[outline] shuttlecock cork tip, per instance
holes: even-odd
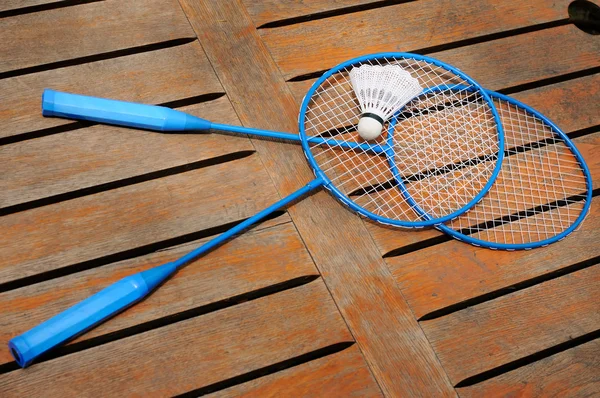
[[[373,140],[380,136],[383,130],[383,124],[410,101],[423,91],[417,79],[397,64],[377,65],[364,64],[358,67],[353,67],[349,74],[352,86],[359,103],[362,113],[357,128],[359,135],[366,140]]]

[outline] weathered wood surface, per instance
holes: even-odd
[[[401,256],[387,259],[394,275],[416,316],[420,318],[434,311],[440,310],[467,300],[503,289],[509,288],[513,285],[556,271],[574,264],[592,259],[600,254],[600,247],[596,244],[600,238],[600,212],[598,208],[600,200],[593,199],[591,212],[576,235],[553,244],[542,250],[521,251],[517,252],[494,251],[483,248],[475,248],[454,240],[427,248]]]
[[[471,386],[458,389],[460,396],[465,398],[474,397],[505,397],[509,396],[530,397],[538,397],[542,396],[553,397],[587,397],[596,396],[600,388],[600,379],[599,375],[600,363],[600,343],[597,339],[540,360],[496,377]]]
[[[230,154],[255,150],[246,137],[217,134],[167,134],[102,125],[90,127],[11,144],[4,147],[0,152],[0,163],[13,166],[0,175],[0,189],[3,193],[0,199],[0,207],[6,207],[146,174]],[[239,124],[227,98],[223,97],[216,100],[179,108],[179,110],[206,117],[216,122],[231,124]],[[71,155],[65,158],[65,152]]]
[[[394,395],[451,395],[455,394],[435,356],[372,242],[361,220],[338,204],[324,192],[318,192],[288,210],[352,333],[385,394]],[[298,107],[241,4],[235,1],[211,2],[181,1],[183,7],[243,124],[283,131],[295,130]],[[276,143],[253,140],[254,144],[282,196],[294,191],[312,178],[300,148],[293,150]]]
[[[295,0],[268,0],[264,1],[258,0],[242,0],[243,4],[248,12],[255,26],[260,27],[266,23],[284,20],[316,14],[328,13],[348,7],[363,5],[377,2],[374,0],[303,0],[299,1]]]
[[[0,127],[0,138],[19,135],[23,133],[75,123],[67,119],[42,117],[40,112],[42,92],[45,88],[128,101],[158,104],[209,94],[222,94],[222,89],[199,43],[195,42],[174,47],[77,65],[0,80],[0,117],[4,121]]]
[[[600,44],[595,36],[586,34],[572,25],[567,25],[479,43],[426,54],[457,67],[488,89],[500,90],[596,67],[600,64]],[[316,79],[288,82],[296,99],[301,99]],[[576,100],[568,104],[579,104]],[[569,81],[566,86],[570,86],[574,83]],[[596,89],[592,85],[588,89]],[[556,106],[552,107],[546,106],[556,110]],[[550,47],[554,51],[547,51]]]
[[[485,372],[505,364],[598,330],[600,323],[600,300],[597,289],[600,279],[600,266],[592,266],[476,306],[462,310],[441,318],[422,322],[421,324],[453,383],[457,383],[471,376]],[[530,266],[514,259],[525,267]]]
[[[15,10],[44,4],[48,4],[66,2],[63,0],[5,0],[0,3],[0,11]]]
[[[125,2],[117,0],[104,1],[16,16],[4,19],[0,27],[0,53],[12,55],[0,58],[0,73],[77,58],[151,44],[177,39],[195,37],[176,0],[132,0]]]
[[[243,219],[254,214],[276,201],[278,197],[260,160],[255,154],[241,159],[116,189],[51,205],[16,213],[0,218],[0,225],[3,231],[0,244],[3,255],[0,261],[0,282],[7,282],[101,257]]]
[[[284,215],[258,226],[219,249],[204,256],[181,270],[163,286],[142,302],[78,338],[75,342],[85,341],[152,321],[210,305],[246,293],[299,278],[307,278],[318,274],[288,216]],[[17,289],[0,293],[0,306],[5,309],[0,316],[0,344],[5,347],[9,339],[29,329],[124,277],[176,259],[208,241],[209,237],[150,254],[125,260]],[[8,350],[0,350],[0,364],[13,361]]]
[[[0,375],[0,389],[4,396],[30,396],[43,392],[45,397],[116,395],[123,394],[124,388],[131,395],[171,396],[192,390],[337,343],[351,341],[351,336],[321,280],[316,280],[306,285],[247,302],[230,308],[186,320],[49,361],[41,365]]]
[[[382,396],[364,361],[359,350],[355,345],[343,351],[295,367],[217,392],[208,396],[221,398],[232,397],[284,397],[288,396],[299,397],[331,397],[335,396],[352,397],[378,397]]]
[[[543,0],[516,2],[509,0],[466,0],[456,1],[422,0],[407,3],[277,28],[260,30],[261,35],[283,75],[287,79],[305,74],[328,69],[348,59],[366,54],[389,51],[413,51],[500,32],[563,19],[567,17],[566,10],[570,1],[562,0],[549,3]]]

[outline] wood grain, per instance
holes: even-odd
[[[24,8],[26,7],[30,7],[38,5],[46,4],[59,3],[64,2],[64,0],[3,0],[0,4],[0,11],[4,11]]]
[[[485,35],[566,18],[569,0],[561,0],[550,3],[543,0],[516,2],[509,0],[464,0],[456,1],[422,0],[288,26],[261,30],[261,35],[286,80],[296,76],[328,69],[346,60],[365,54],[394,51],[413,51]]]
[[[390,395],[417,395],[450,396],[456,395],[429,345],[380,256],[361,220],[338,204],[326,192],[318,192],[288,210],[342,314],[384,393]],[[182,5],[243,124],[290,132],[296,128],[298,107],[248,16],[239,2],[181,1]],[[283,147],[277,143],[254,140],[254,144],[282,196],[292,192],[312,178],[300,147]]]
[[[589,128],[600,124],[600,115],[596,105],[600,100],[600,74],[590,76],[525,91],[515,94],[515,98],[528,104],[547,116],[567,133],[582,129]],[[395,228],[383,227],[378,224],[367,223],[369,230],[382,254],[429,239],[442,236],[440,232],[434,229],[426,229],[418,231],[407,231]],[[598,157],[594,155],[600,143],[597,133],[586,137],[581,137],[574,140],[575,144],[581,152],[589,167],[594,169],[592,176],[597,179],[600,174],[600,166],[598,166]],[[600,179],[594,186],[599,187]]]
[[[233,240],[226,245],[206,255],[183,269],[146,299],[108,321],[91,330],[74,341],[79,342],[203,306],[238,295],[304,276],[317,275],[316,270],[288,216],[284,215],[259,225],[255,229]],[[206,238],[147,255],[118,262],[6,292],[0,294],[0,305],[5,309],[0,316],[0,343],[5,347],[9,339],[24,332],[124,277],[179,258],[211,238]],[[7,350],[0,350],[0,363],[14,361]]]
[[[0,80],[0,118],[2,122],[0,129],[0,137],[12,136],[27,132],[73,123],[67,119],[42,117],[40,109],[42,92],[46,88],[82,94],[144,103],[157,104],[213,93],[222,93],[223,91],[199,43],[195,42],[176,47],[56,69]]]
[[[457,383],[467,378],[600,329],[600,298],[597,292],[597,287],[600,282],[600,266],[593,266],[499,298],[437,319],[420,322],[453,383]]]
[[[0,152],[0,164],[11,164],[0,176],[0,207],[9,206],[98,185],[241,151],[253,151],[253,147],[247,137],[218,134],[166,134],[101,125],[91,127],[20,142],[5,146]],[[180,110],[209,118],[214,121],[230,124],[240,124],[227,98],[223,97],[213,101],[185,107]]]
[[[594,36],[586,34],[572,25],[562,26],[485,42],[433,53],[427,55],[441,60],[459,68],[487,89],[498,90],[596,67],[600,62],[600,45]],[[296,98],[301,99],[316,79],[288,82]],[[579,103],[572,101],[573,106]]]
[[[592,202],[591,212],[577,232],[563,240],[542,249],[516,252],[494,251],[484,248],[476,248],[455,240],[397,257],[389,258],[388,263],[416,315],[421,317],[433,311],[441,309],[468,299],[508,287],[514,284],[558,270],[567,266],[591,259],[600,254],[600,247],[597,243],[600,238],[600,212],[599,205],[600,199],[596,198]]]
[[[598,373],[600,366],[600,344],[599,340],[595,340],[543,359],[499,376],[471,386],[458,389],[460,396],[467,398],[474,397],[533,397],[589,397],[597,395],[600,390],[600,380]]]
[[[0,58],[0,73],[61,61],[176,39],[195,37],[176,0],[132,0],[125,2],[117,0],[99,2],[6,18],[0,26],[0,53],[12,55]]]
[[[183,321],[42,363],[25,370],[18,370],[0,376],[0,391],[3,397],[33,396],[43,390],[45,397],[121,395],[125,385],[128,394],[139,396],[170,396],[182,393],[337,343],[352,340],[321,279],[309,284],[222,310]]]
[[[278,197],[260,161],[256,155],[237,160],[145,182],[13,214],[0,218],[0,224],[3,231],[0,244],[3,255],[0,261],[0,282],[6,282],[100,257],[239,220],[251,216],[276,201]]]
[[[298,1],[296,0],[242,0],[243,4],[256,26],[259,27],[267,23],[292,18],[333,11],[348,7],[362,5],[377,2],[373,0],[305,0]]]
[[[343,351],[273,374],[208,395],[212,398],[243,397],[313,397],[317,396],[326,397],[340,396],[347,397],[378,397],[383,396],[365,363],[359,349],[355,345]]]

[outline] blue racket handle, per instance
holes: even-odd
[[[172,263],[168,263],[124,278],[68,309],[9,341],[9,350],[19,366],[26,367],[39,356],[56,346],[72,339],[89,329],[113,316],[139,301],[147,295],[178,268]]]
[[[129,127],[160,131],[208,130],[211,126],[211,122],[179,111],[164,107],[86,96],[45,89],[42,96],[42,115],[90,121]]]

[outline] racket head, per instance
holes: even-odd
[[[359,214],[382,224],[408,228],[420,228],[439,224],[455,218],[476,204],[491,187],[500,170],[504,153],[504,139],[499,117],[488,94],[471,78],[456,68],[429,57],[407,53],[380,53],[360,57],[347,61],[326,72],[310,88],[304,98],[299,115],[299,131],[304,152],[316,176],[322,178],[325,186],[335,197]],[[348,77],[350,70],[364,64],[379,65],[398,64],[420,82],[424,90],[384,124],[384,134],[373,144],[381,148],[378,155],[360,150],[345,150],[334,144],[328,145],[311,143],[310,139],[316,137],[332,137],[337,141],[351,144],[364,143],[356,131],[356,125],[362,113]],[[446,166],[475,157],[484,156],[489,162],[482,162],[479,171],[467,168],[439,173]],[[407,181],[407,177],[420,176],[416,181]],[[440,122],[442,116],[451,119]],[[447,146],[451,140],[456,145]],[[462,104],[457,111],[456,103]],[[416,136],[420,139],[409,139]]]
[[[581,154],[565,133],[554,123],[535,109],[513,98],[489,90],[485,90],[494,101],[504,128],[506,145],[504,163],[494,185],[483,199],[467,213],[445,225],[437,225],[438,229],[458,239],[476,246],[505,250],[525,250],[545,246],[565,238],[579,226],[589,212],[592,198],[592,181],[589,169]]]

